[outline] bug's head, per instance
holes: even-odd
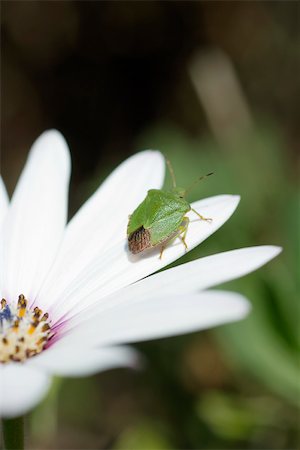
[[[185,189],[181,187],[175,187],[174,189],[173,187],[173,192],[180,198],[185,198],[186,194],[186,189]]]
[[[173,190],[174,194],[178,196],[180,198],[185,198],[187,193],[202,180],[213,174],[214,173],[209,173],[206,175],[200,177],[187,188],[183,188],[179,187],[176,185],[176,181],[174,171],[171,164],[169,160],[167,158],[166,162],[172,179],[173,186]]]

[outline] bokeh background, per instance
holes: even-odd
[[[300,378],[299,373],[299,300],[296,295],[299,265],[299,202],[297,182],[297,166],[300,137],[300,71],[299,2],[289,2],[71,1],[1,1],[1,171],[11,194],[32,142],[45,129],[55,127],[64,134],[71,148],[73,165],[70,199],[70,217],[114,167],[129,155],[144,148],[158,148],[172,161],[179,183],[184,187],[203,173],[213,171],[215,175],[197,186],[190,196],[190,201],[221,193],[240,193],[243,199],[233,218],[205,243],[185,256],[181,261],[244,246],[270,243],[284,246],[284,254],[258,272],[223,287],[244,293],[253,302],[253,312],[247,320],[211,331],[136,345],[149,362],[144,371],[116,370],[83,379],[56,379],[49,396],[27,419],[28,449],[83,449],[96,448],[145,450],[175,449],[291,449],[299,447]]]

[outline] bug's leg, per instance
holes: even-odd
[[[162,259],[163,251],[164,253],[165,246],[162,245],[160,253],[159,259]]]
[[[200,219],[208,222],[211,223],[213,219],[211,218],[206,218],[196,211],[195,209],[191,208],[191,209]]]
[[[179,237],[184,245],[186,250],[188,249],[185,239],[187,232],[188,226],[190,221],[188,217],[184,217],[182,221],[182,225],[181,225],[176,233],[167,243],[167,245],[174,241],[178,237]],[[164,251],[166,247],[166,245],[162,245],[160,253],[159,259],[162,259],[162,256]]]
[[[185,240],[189,224],[190,221],[188,217],[184,217],[183,220],[183,226],[182,224],[179,228],[179,236],[182,241],[182,242],[184,245],[187,252],[188,247],[187,244]]]

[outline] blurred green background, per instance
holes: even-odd
[[[300,135],[300,72],[299,2],[193,2],[1,1],[1,171],[11,194],[32,141],[46,128],[57,127],[66,137],[72,152],[73,170],[70,198],[72,215],[112,169],[130,154],[145,148],[158,148],[172,161],[179,184],[186,187],[201,174],[213,171],[215,175],[197,186],[190,196],[191,201],[207,196],[225,193],[240,193],[243,200],[231,220],[206,242],[178,262],[249,245],[274,244],[283,246],[284,254],[258,272],[224,286],[247,295],[253,305],[253,312],[247,320],[207,332],[139,344],[137,348],[145,355],[147,366],[142,372],[115,370],[84,379],[56,379],[49,397],[28,418],[29,448],[78,449],[103,448],[119,450],[200,449],[291,449],[299,448],[299,409],[300,403],[299,334],[299,185],[297,181]]]

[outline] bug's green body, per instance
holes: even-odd
[[[132,253],[138,253],[148,248],[154,247],[171,238],[178,233],[186,213],[191,210],[191,206],[180,194],[180,190],[174,189],[174,191],[164,191],[155,189],[151,189],[144,200],[130,216],[127,231],[129,246]]]
[[[183,189],[176,186],[176,182],[174,172],[170,162],[166,160],[172,178],[173,186],[173,191],[166,191],[155,189],[149,190],[145,199],[135,210],[129,218],[127,229],[128,246],[130,251],[134,254],[139,253],[147,249],[161,245],[161,250],[160,257],[161,259],[166,242],[179,236],[186,249],[188,248],[185,239],[189,224],[189,219],[185,214],[191,210],[201,219],[209,222],[213,219],[206,218],[197,212],[185,199],[187,192],[197,183],[201,180],[212,174],[211,173],[201,177],[187,189]]]

